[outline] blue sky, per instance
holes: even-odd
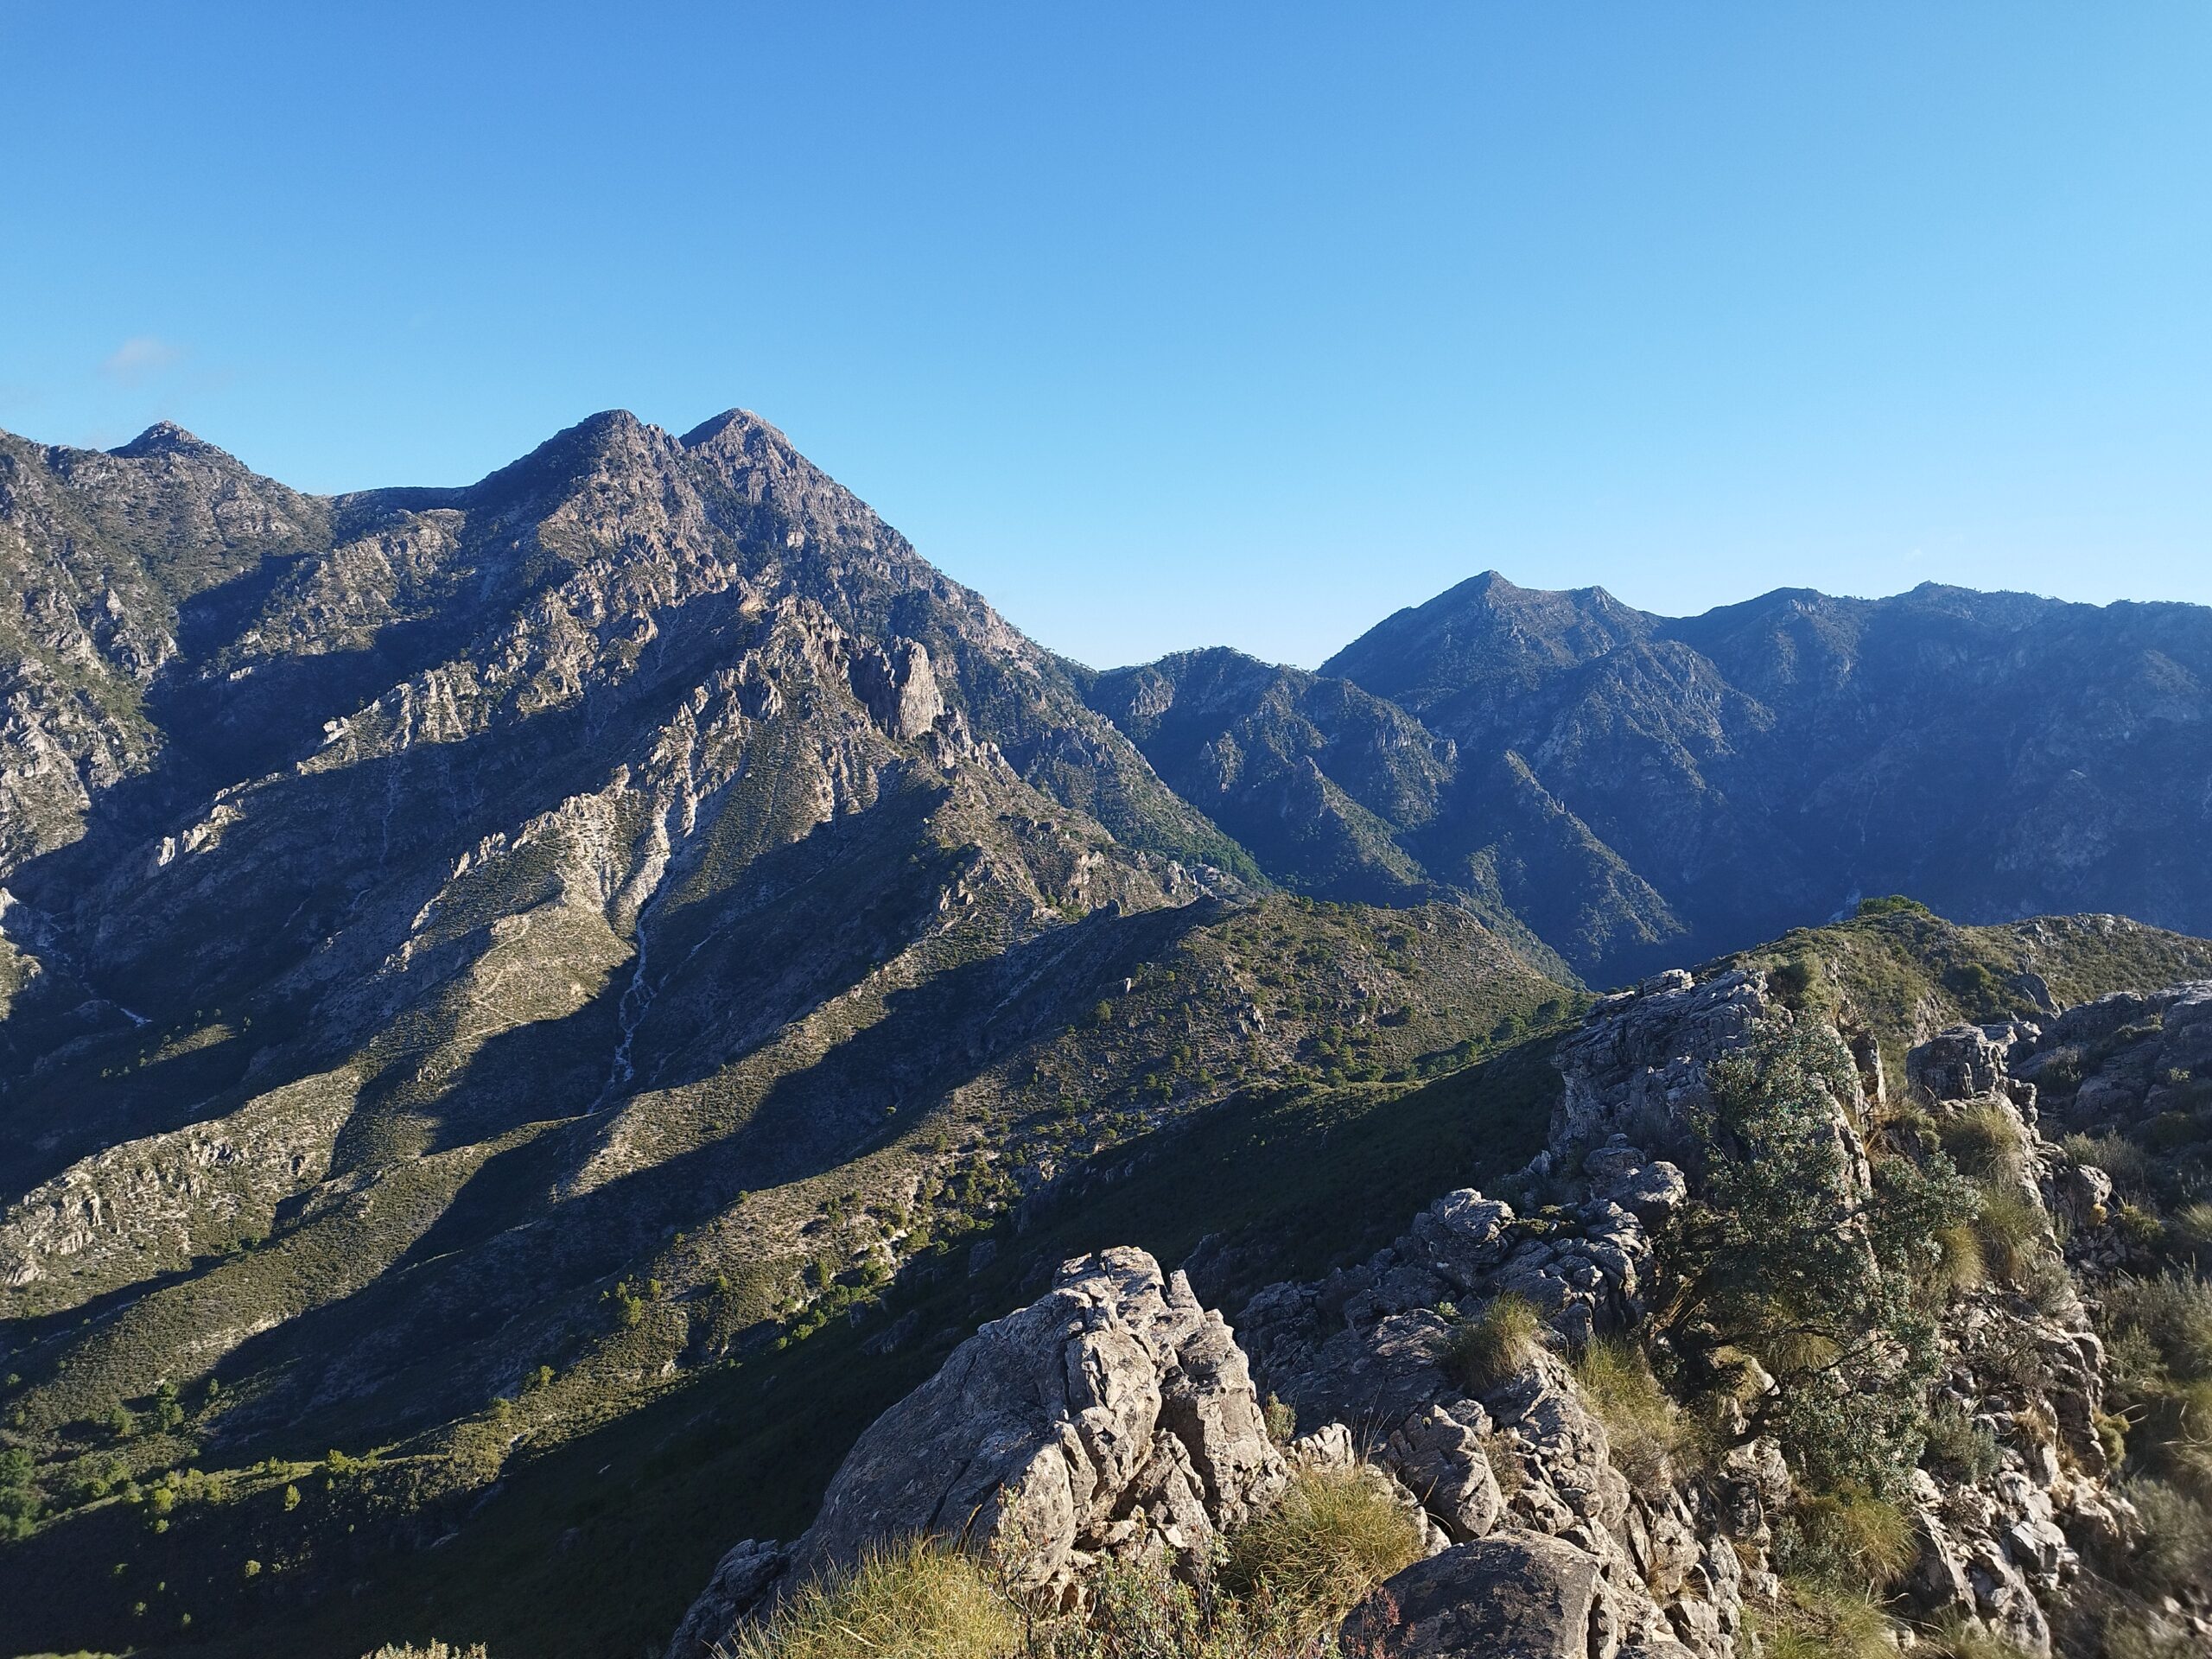
[[[593,410],[620,405],[677,431],[728,405],[753,407],[1046,644],[1102,665],[1212,642],[1310,665],[1382,615],[1488,567],[1533,587],[1600,584],[1646,608],[1688,613],[1784,584],[1875,594],[1933,579],[2092,600],[2212,597],[2212,10],[2197,0],[2069,3],[1334,5],[191,5],[0,0],[0,426],[49,442],[110,445],[168,416],[289,482],[319,490],[471,480]]]

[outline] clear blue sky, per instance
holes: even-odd
[[[0,426],[51,442],[109,445],[170,416],[281,479],[316,490],[471,480],[590,411],[619,405],[677,431],[728,405],[753,407],[1046,644],[1101,664],[1216,641],[1309,664],[1387,613],[1490,566],[1529,586],[1603,585],[1646,608],[1690,612],[1783,584],[1881,594],[1932,579],[2096,599],[2212,595],[2212,5],[2164,3],[1335,4],[172,4],[0,0]]]

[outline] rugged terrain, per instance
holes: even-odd
[[[2050,1017],[1957,1023],[1894,1047],[1856,1019],[1868,957],[1899,956],[1899,930],[1860,927],[1796,938],[1777,963],[1670,971],[1599,1002],[1554,1052],[1561,1085],[1544,1145],[1491,1196],[1470,1187],[1440,1196],[1387,1248],[1313,1281],[1274,1282],[1244,1298],[1234,1330],[1141,1249],[1109,1250],[1066,1262],[1046,1298],[984,1327],[860,1439],[795,1545],[748,1538],[729,1550],[677,1635],[671,1659],[702,1659],[721,1641],[794,1639],[817,1585],[849,1617],[883,1590],[850,1574],[873,1544],[917,1533],[956,1535],[995,1567],[995,1593],[1032,1611],[1027,1654],[1116,1654],[1140,1627],[1182,1628],[1178,1655],[1332,1653],[1423,1659],[1725,1659],[1745,1653],[2180,1656],[2212,1643],[2212,1498],[2197,1409],[2212,1379],[2212,1301],[2193,1270],[2212,1239],[2204,1208],[2170,1216],[2154,1196],[2202,1192],[2212,1115],[2191,1071],[2212,1060],[2212,981],[2100,997]],[[1306,1516],[1348,1475],[1363,1476],[1403,1541],[1378,1557],[1335,1507],[1325,1525],[1268,1522],[1274,1509]],[[1290,1558],[1325,1540],[1338,1545],[1326,1584],[1238,1573],[1255,1535]],[[1229,1601],[1180,1617],[1173,1575],[1223,1574]],[[2145,1141],[2179,1154],[2161,1185],[2145,1166]],[[1150,1623],[1128,1616],[1132,1583]]]
[[[1385,624],[1316,676],[1214,652],[1096,675],[1029,642],[752,416],[733,411],[679,437],[608,414],[470,487],[303,497],[172,427],[104,454],[0,440],[0,1648],[331,1652],[435,1631],[551,1658],[662,1643],[732,1539],[799,1537],[854,1438],[984,1320],[1037,1300],[1065,1259],[1126,1246],[1185,1268],[1193,1296],[1236,1311],[1268,1284],[1353,1270],[1447,1190],[1496,1185],[1541,1151],[1562,1088],[1553,1050],[1581,1020],[1592,982],[1720,950],[1843,1039],[1894,1101],[1910,1094],[1906,1053],[1956,1020],[2031,1019],[2212,974],[2212,948],[2112,916],[2012,921],[2046,904],[2203,927],[2202,613],[1930,593],[1872,605],[1780,594],[1724,622],[1662,623],[1594,594],[1529,595],[1488,578]],[[2147,1062],[2133,1117],[2094,1082],[2083,1046],[2079,1134],[2156,1146],[2140,1172],[2110,1150],[2080,1160],[2147,1184],[2138,1233],[2194,1203],[2187,1058]],[[1998,927],[1959,927],[1910,906],[1807,933],[1856,893],[1900,885]]]
[[[1849,911],[1862,895],[1905,891],[1969,922],[2083,911],[2123,913],[2188,932],[2212,932],[2212,877],[2193,851],[2212,824],[2212,613],[2188,604],[2088,606],[1930,586],[1876,601],[1785,589],[1693,619],[1668,619],[1630,608],[1601,590],[1521,590],[1492,572],[1380,623],[1313,672],[1268,667],[1227,651],[1195,652],[1096,677],[1089,691],[1185,798],[1243,840],[1274,878],[1322,895],[1379,900],[1442,888],[1516,913],[1593,983],[1612,983]]]

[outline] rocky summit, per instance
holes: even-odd
[[[0,441],[0,1650],[357,1656],[435,1637],[524,1659],[623,1654],[1307,1659],[1421,1656],[2167,1656],[2212,1644],[2212,952],[2210,613],[2183,606],[2082,607],[1933,588],[1871,602],[1789,591],[1687,620],[1483,576],[1380,624],[1313,673],[1211,650],[1100,673],[1031,642],[751,414],[733,410],[679,436],[608,413],[470,486],[302,495],[169,425],[106,454]]]

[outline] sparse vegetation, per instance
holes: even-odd
[[[872,1548],[855,1567],[801,1586],[764,1624],[741,1628],[729,1647],[729,1659],[1011,1659],[1024,1640],[1023,1624],[1012,1604],[997,1590],[983,1564],[939,1541],[911,1539]]]
[[[1618,1337],[1594,1340],[1574,1362],[1573,1371],[1587,1402],[1605,1428],[1615,1462],[1633,1485],[1649,1494],[1669,1484],[1683,1454],[1696,1443],[1689,1420],[1661,1385],[1639,1347]]]
[[[1311,1636],[1337,1621],[1374,1586],[1422,1556],[1422,1529],[1402,1509],[1386,1484],[1363,1465],[1344,1470],[1310,1470],[1297,1472],[1280,1500],[1233,1537],[1222,1575],[1224,1585],[1299,1635]]]
[[[1523,1370],[1543,1327],[1540,1316],[1525,1298],[1509,1293],[1489,1300],[1474,1317],[1452,1324],[1441,1342],[1438,1358],[1447,1376],[1465,1392],[1478,1395]]]

